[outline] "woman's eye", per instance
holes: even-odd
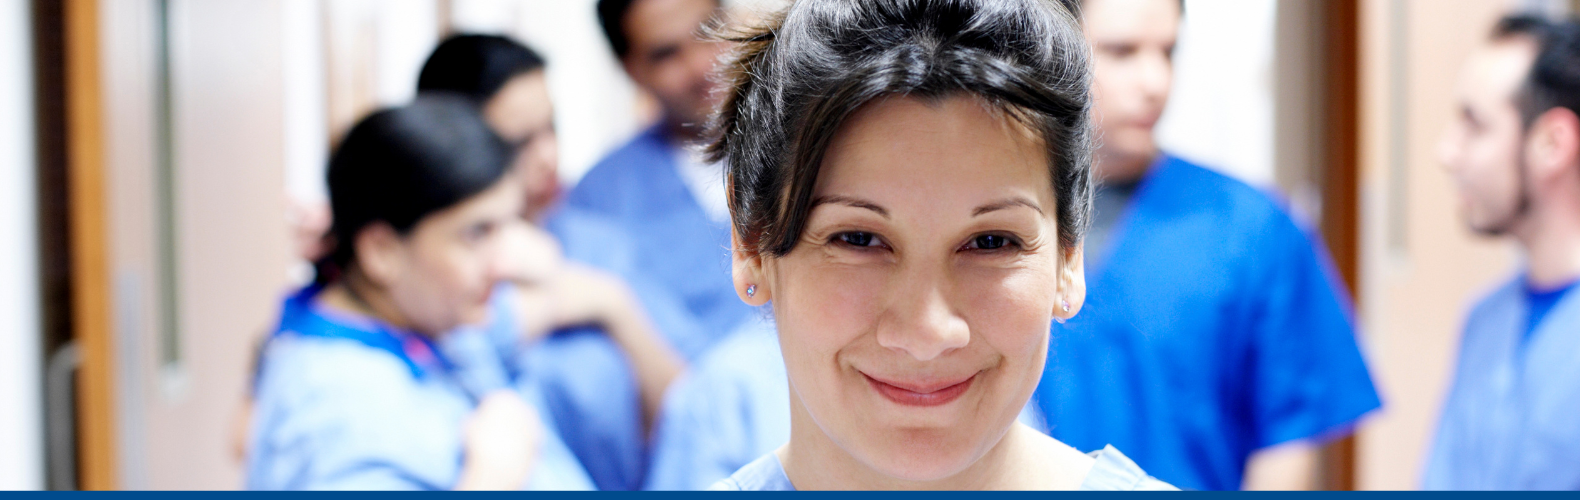
[[[989,234],[976,236],[972,241],[970,246],[975,249],[986,250],[993,250],[1001,248],[1010,243],[1007,237],[1000,235],[995,235]]]
[[[840,241],[851,246],[862,247],[867,247],[872,246],[877,241],[875,237],[872,233],[858,232],[848,232],[844,233],[840,233],[837,237]]]
[[[465,238],[470,241],[474,242],[479,241],[487,237],[493,231],[493,224],[483,223],[474,225],[468,228],[465,233]]]

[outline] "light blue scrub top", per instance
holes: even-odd
[[[1110,446],[1088,454],[1096,460],[1079,489],[1083,491],[1176,491],[1177,488],[1149,476],[1129,458]],[[797,491],[788,478],[776,454],[768,453],[744,467],[729,477],[711,486],[708,490],[719,491]]]
[[[519,380],[530,381],[544,397],[549,416],[554,422],[568,446],[586,467],[599,490],[638,490],[647,467],[648,444],[643,427],[643,409],[633,370],[621,349],[599,328],[585,327],[557,330],[522,353],[518,364],[532,375]],[[713,339],[672,292],[658,285],[639,267],[636,248],[623,230],[607,218],[578,208],[561,206],[547,217],[544,227],[560,241],[567,258],[618,275],[626,281],[661,334],[688,362],[700,354]]]
[[[435,343],[418,334],[397,329],[372,319],[328,310],[315,300],[321,289],[311,286],[285,300],[280,324],[261,357],[249,438],[246,486],[255,490],[340,489],[377,490],[446,490],[454,487],[462,467],[462,426],[483,394],[511,387],[516,354],[517,323],[509,306],[509,287],[501,287],[491,302],[489,322],[482,326],[461,328]],[[594,487],[583,468],[558,437],[555,427],[547,422],[539,461],[523,489],[586,490]],[[523,397],[541,410],[545,406],[530,384],[521,384]]]
[[[1424,488],[1434,490],[1580,490],[1580,294],[1570,293],[1550,310],[1528,339],[1524,338],[1530,309],[1522,278],[1513,280],[1481,301],[1471,312],[1465,326],[1455,375],[1427,463]]]
[[[1326,254],[1269,196],[1236,180],[1167,155],[1153,165],[1109,239],[1102,267],[1088,268],[1086,302],[1077,316],[1063,325],[1053,325],[1048,362],[1037,395],[1052,436],[1080,450],[1113,444],[1158,478],[1185,489],[1240,489],[1247,459],[1253,451],[1295,440],[1327,438],[1349,432],[1356,419],[1381,406],[1356,341],[1349,302],[1330,268]]]
[[[570,192],[566,200],[567,206],[607,218],[619,226],[635,245],[637,266],[660,286],[682,302],[700,327],[697,331],[698,339],[676,339],[677,348],[684,352],[697,352],[731,332],[746,318],[750,309],[736,297],[730,274],[730,229],[727,223],[716,222],[709,218],[688,189],[677,171],[674,148],[660,125],[648,129],[595,165]]]
[[[754,311],[747,322],[702,357],[670,387],[656,425],[652,461],[644,489],[674,491],[705,489],[788,442],[790,437],[790,416],[788,379],[774,324],[765,311]],[[1040,431],[1047,431],[1035,404],[1028,404],[1020,416],[1020,421]]]

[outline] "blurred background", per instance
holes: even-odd
[[[657,118],[658,106],[627,79],[598,29],[593,0],[12,0],[0,4],[0,444],[0,489],[232,489],[243,483],[232,438],[246,389],[253,347],[273,325],[279,297],[311,277],[309,265],[295,258],[292,220],[327,216],[324,169],[331,143],[366,111],[411,100],[421,63],[444,35],[457,32],[506,33],[536,48],[548,58],[564,181],[571,185],[601,157]],[[1363,344],[1386,407],[1364,420],[1358,434],[1326,449],[1323,484],[1330,488],[1407,489],[1417,486],[1468,306],[1518,265],[1511,243],[1475,238],[1457,220],[1452,183],[1433,159],[1432,146],[1454,113],[1451,88],[1463,59],[1500,15],[1516,9],[1568,13],[1580,2],[1568,0],[1189,0],[1178,53],[1175,90],[1158,135],[1163,148],[1283,195],[1299,219],[1322,233],[1356,302]],[[774,9],[777,0],[739,1],[735,8]]]

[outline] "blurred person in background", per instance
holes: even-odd
[[[1048,363],[1036,397],[1052,436],[1082,450],[1114,444],[1157,478],[1186,489],[1313,488],[1321,443],[1350,433],[1357,419],[1380,405],[1355,338],[1350,305],[1332,271],[1323,247],[1295,224],[1276,200],[1244,183],[1158,150],[1153,131],[1168,101],[1173,73],[1172,55],[1184,9],[1182,0],[1072,0],[1082,12],[1084,31],[1093,52],[1095,107],[1101,141],[1095,171],[1103,183],[1096,193],[1094,223],[1085,245],[1089,292],[1084,312],[1063,325],[1054,325]]]
[[[625,304],[619,295],[589,295],[589,299],[609,302],[599,306],[611,309],[640,305],[667,339],[685,346],[680,353],[690,359],[701,348],[692,341],[702,338],[693,317],[670,291],[654,284],[637,265],[635,248],[623,230],[603,216],[562,205],[558,166],[558,149],[544,60],[535,51],[509,38],[492,35],[455,35],[442,42],[428,58],[419,77],[419,93],[448,92],[461,94],[476,104],[493,130],[520,150],[512,170],[523,186],[523,218],[550,231],[568,260],[602,270],[572,269],[592,281],[623,280],[632,288],[641,304]],[[556,331],[522,353],[531,380],[545,396],[551,418],[601,490],[626,490],[638,488],[646,466],[646,421],[650,423],[665,387],[641,388],[619,347],[598,327],[577,327]]]
[[[638,266],[685,304],[699,326],[694,338],[675,338],[682,352],[696,353],[737,327],[747,316],[748,308],[738,301],[730,285],[728,260],[729,234],[724,188],[719,166],[705,162],[694,144],[716,103],[715,82],[709,76],[726,45],[700,38],[699,29],[722,12],[719,0],[599,0],[596,11],[606,37],[629,77],[641,88],[654,96],[663,109],[660,121],[593,166],[567,196],[567,206],[610,218],[626,231],[635,244]]]
[[[515,383],[524,372],[516,355],[522,346],[556,328],[577,324],[603,323],[639,373],[668,381],[681,365],[639,313],[611,318],[586,295],[629,294],[616,285],[587,291],[587,281],[560,271],[557,249],[548,237],[521,222],[522,184],[509,169],[517,151],[492,132],[473,103],[461,97],[429,95],[403,107],[376,112],[354,126],[332,156],[328,170],[333,247],[316,282],[285,300],[278,328],[265,347],[258,373],[247,456],[247,486],[252,489],[589,489],[594,486],[581,464],[561,441],[554,426],[538,416],[543,403],[530,384]]]
[[[1458,114],[1439,144],[1439,157],[1459,188],[1459,211],[1468,227],[1479,234],[1514,240],[1525,254],[1524,270],[1476,305],[1466,320],[1456,372],[1427,463],[1424,485],[1427,489],[1476,490],[1580,490],[1580,342],[1580,220],[1580,37],[1580,23],[1520,15],[1502,18],[1489,40],[1471,55],[1457,84]]]

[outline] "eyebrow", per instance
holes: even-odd
[[[810,208],[814,208],[823,204],[838,204],[872,211],[886,219],[889,218],[889,212],[883,207],[871,202],[855,198],[839,195],[828,195],[815,198]]]
[[[977,208],[971,213],[973,217],[980,216],[984,214],[1017,206],[1023,206],[1035,210],[1040,214],[1044,213],[1040,206],[1025,198],[1021,197],[1013,197],[984,205]]]

